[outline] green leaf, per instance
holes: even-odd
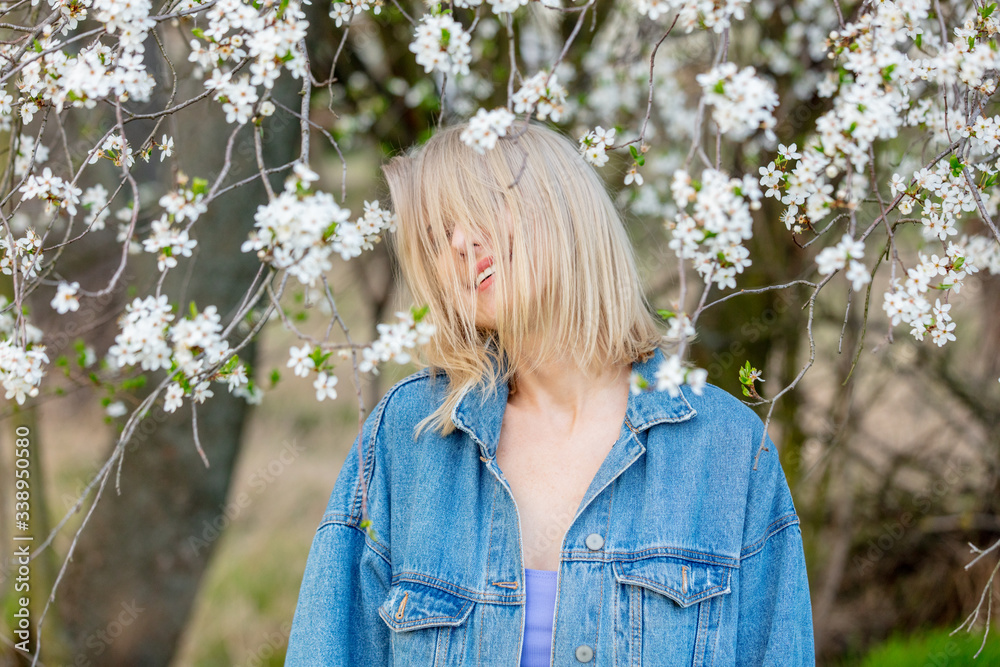
[[[922,33],[917,32],[915,39],[915,44],[917,48],[922,48]]]
[[[280,373],[277,369],[273,369],[270,375],[270,380],[272,388],[279,382],[280,378]]]
[[[419,307],[413,306],[411,308],[411,314],[413,318],[415,323],[421,321],[428,314],[429,310],[429,304],[425,304]]]
[[[198,311],[194,300],[192,300],[189,304],[190,313],[192,318],[197,317],[198,313]]]
[[[658,316],[665,320],[675,317],[675,313],[671,311],[663,309],[658,309],[656,312]]]
[[[965,259],[964,257],[960,257],[954,261],[953,266],[953,270],[958,271],[964,265]]]
[[[68,360],[65,355],[61,355],[55,359],[55,366],[68,366]]]
[[[192,29],[192,35],[198,39],[207,40],[204,31],[200,28],[196,27]]]
[[[638,158],[638,151],[635,146],[636,145],[630,145],[629,147],[630,153],[633,158]]]
[[[724,94],[724,85],[723,81],[719,80],[715,85],[714,88],[714,92],[721,95]]]
[[[133,378],[124,380],[121,384],[122,390],[127,391],[135,390],[141,388],[147,384],[147,380],[145,375],[140,375]]]
[[[202,194],[203,195],[207,193],[208,189],[208,183],[207,179],[197,177],[193,179],[192,184],[191,191],[196,195]]]

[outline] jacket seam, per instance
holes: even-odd
[[[379,402],[375,409],[371,432],[367,442],[361,439],[364,429],[359,434],[359,446],[365,447],[364,461],[365,489],[370,491],[374,470],[374,462],[377,437],[381,428],[384,412],[392,396],[405,385],[426,378],[429,374],[429,369],[422,369],[394,385]],[[361,521],[362,489],[361,485],[356,485],[352,502],[350,518],[353,526],[357,528]]]
[[[392,574],[391,585],[395,586],[402,582],[416,583],[437,589],[463,599],[475,602],[504,602],[517,603],[523,601],[524,594],[485,593],[462,587],[432,576],[417,572],[406,571]]]
[[[767,528],[763,537],[747,546],[741,552],[740,560],[750,557],[761,551],[770,537],[790,526],[800,524],[799,518],[794,511],[781,517],[773,521]]]
[[[366,547],[371,549],[377,555],[391,568],[391,563],[387,553],[383,553],[385,546],[369,537],[366,531],[362,529],[358,526],[346,521],[328,520],[329,512],[324,518],[317,529],[317,533],[324,528],[335,525],[343,526],[354,530],[363,536]],[[337,515],[340,516],[348,516],[346,515]]]
[[[723,567],[738,568],[740,558],[671,547],[658,547],[636,551],[607,550],[600,553],[587,550],[563,550],[561,555],[567,559],[595,561],[609,561],[616,562],[624,560],[631,562],[652,558],[662,557],[677,558]],[[572,558],[576,555],[583,555],[587,558]]]

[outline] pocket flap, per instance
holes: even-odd
[[[615,561],[612,566],[617,582],[643,587],[655,591],[672,599],[683,608],[713,596],[730,593],[730,580],[732,568],[676,558],[656,557],[633,561]]]
[[[408,581],[402,581],[391,586],[387,597],[379,609],[379,614],[392,630],[399,632],[434,626],[456,626],[462,624],[470,613],[474,603],[470,600],[455,595],[432,586]]]

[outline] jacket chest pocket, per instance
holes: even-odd
[[[391,631],[392,665],[415,665],[440,667],[462,664],[469,617],[475,603],[432,586],[408,581],[401,581],[391,586],[386,599],[379,609],[379,614]]]
[[[616,584],[615,643],[615,666],[690,665],[694,667],[712,665],[717,648],[722,607],[728,598],[732,568],[672,557],[655,557],[636,561],[617,561],[612,564]]]

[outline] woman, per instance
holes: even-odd
[[[629,391],[633,372],[651,380],[663,358],[657,324],[645,302],[626,233],[600,179],[566,137],[531,123],[481,155],[461,142],[464,125],[443,129],[408,157],[397,157],[384,168],[398,220],[398,253],[405,280],[438,329],[424,351],[428,367],[393,386],[372,412],[342,468],[310,553],[290,638],[286,665],[813,665],[812,625],[801,535],[789,491],[773,445],[753,464],[764,425],[749,408],[716,387],[670,393]],[[360,526],[364,490],[373,536]]]

